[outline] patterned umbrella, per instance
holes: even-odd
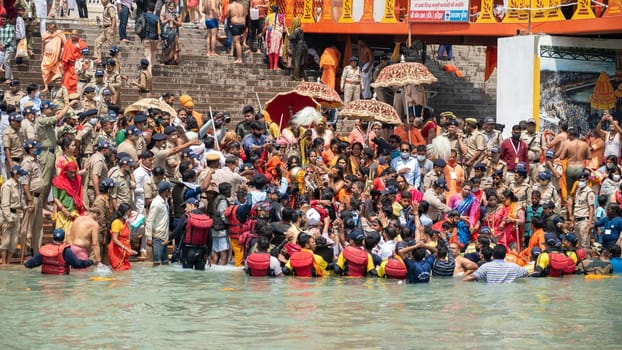
[[[145,98],[140,100],[139,100],[134,103],[130,105],[125,109],[125,113],[129,113],[146,112],[150,108],[156,108],[169,113],[173,117],[177,117],[177,113],[174,108],[169,105],[165,102],[158,99],[152,98]]]
[[[402,123],[396,110],[390,105],[386,103],[373,99],[371,100],[356,100],[349,103],[341,110],[339,111],[339,115],[351,119],[355,118],[364,120],[380,122],[384,124],[395,125],[400,125]]]
[[[402,87],[408,85],[413,85],[430,84],[438,81],[437,79],[423,64],[414,62],[400,62],[386,67],[381,70],[375,82],[371,84],[374,87]]]
[[[339,108],[343,106],[343,102],[341,98],[338,93],[327,85],[322,83],[308,82],[301,82],[295,89],[295,91],[302,95],[311,97],[319,103],[324,107],[331,108]]]
[[[319,110],[320,104],[311,97],[303,95],[296,91],[288,91],[290,92],[279,93],[265,104],[264,111],[268,113],[272,121],[278,124],[282,129],[287,127],[292,116],[305,107],[313,107]]]
[[[608,76],[605,72],[601,72],[596,82],[593,94],[591,98],[591,108],[598,110],[608,110],[616,107],[616,98],[613,87]]]

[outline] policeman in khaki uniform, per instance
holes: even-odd
[[[82,124],[82,129],[78,131],[75,139],[76,141],[76,145],[81,155],[81,160],[80,165],[82,169],[86,169],[86,163],[89,158],[94,152],[95,141],[97,135],[94,129],[100,119],[97,116],[97,110],[93,109],[81,113],[80,118],[86,122]]]
[[[30,241],[30,248],[36,253],[40,247],[42,242],[42,229],[43,205],[44,205],[42,196],[44,187],[39,162],[36,157],[41,151],[39,142],[33,139],[29,139],[24,146],[26,154],[21,164],[22,169],[29,173],[22,177],[21,182],[26,199],[28,209],[24,217],[22,224],[27,235]]]
[[[6,128],[2,136],[2,142],[4,147],[6,159],[7,168],[10,168],[21,163],[25,153],[23,147],[25,139],[22,132],[21,125],[23,119],[22,115],[16,112],[14,112],[9,115],[9,127]]]
[[[514,180],[509,187],[517,198],[522,207],[526,207],[529,203],[531,199],[531,186],[525,164],[521,162],[515,166]]]
[[[86,162],[85,173],[83,177],[83,197],[85,205],[88,206],[92,203],[99,194],[100,182],[107,177],[108,171],[108,167],[106,163],[106,157],[110,151],[109,150],[111,145],[106,140],[100,140],[97,145],[96,152],[91,155]]]
[[[353,55],[350,59],[350,64],[343,69],[341,80],[341,88],[344,93],[344,105],[352,101],[360,99],[361,91],[361,73],[358,64],[359,58]]]
[[[130,157],[123,157],[118,160],[118,165],[110,169],[108,176],[118,185],[113,188],[110,194],[114,210],[117,210],[119,205],[123,203],[127,203],[134,209],[134,204],[132,199],[133,187],[131,177],[132,169],[137,166],[137,163],[133,161]]]
[[[5,97],[4,99],[7,104],[7,106],[12,105],[19,108],[21,99],[26,95],[24,91],[21,90],[21,85],[19,80],[13,79],[9,84],[9,91],[5,92]]]
[[[98,216],[97,220],[99,224],[99,235],[98,233],[99,244],[101,251],[102,262],[107,264],[107,246],[105,243],[105,237],[108,229],[111,223],[114,211],[110,200],[109,193],[112,188],[117,185],[111,178],[101,178],[98,187],[98,194],[93,202],[92,207],[97,208],[103,215]]]
[[[539,166],[541,158],[541,154],[545,147],[542,134],[536,131],[536,123],[535,119],[531,118],[527,120],[527,129],[522,132],[521,139],[527,145],[529,162],[530,162],[530,171],[529,178],[534,182],[536,181],[540,170]]]
[[[32,106],[33,104],[30,102],[25,104],[24,110],[22,112],[24,118],[21,124],[22,132],[25,140],[36,139],[35,122],[35,118],[36,114]],[[31,106],[25,106],[29,104]]]
[[[90,83],[93,78],[95,65],[93,61],[90,57],[90,52],[89,48],[83,48],[81,51],[82,58],[81,56],[75,63],[75,70],[78,77],[78,82],[77,91],[81,93],[87,84]]]
[[[595,194],[588,182],[589,172],[585,170],[579,175],[576,183],[574,196],[570,195],[567,200],[567,204],[569,215],[571,225],[574,224],[575,233],[579,235],[579,239],[581,246],[587,248],[591,246],[590,232],[592,231],[594,224],[594,212]]]
[[[484,135],[478,128],[478,123],[476,119],[472,118],[465,118],[465,127],[466,133],[463,137],[463,142],[457,144],[461,147],[460,151],[465,157],[465,161],[464,165],[467,178],[472,177],[472,169],[473,165],[483,160],[485,155],[486,143]]]
[[[104,7],[104,12],[102,18],[102,24],[104,28],[103,32],[96,38],[95,43],[95,58],[102,60],[102,48],[105,42],[112,45],[115,38],[117,27],[117,11],[116,6],[112,4],[110,0],[101,0],[101,2]]]
[[[96,144],[103,140],[106,141],[112,145],[116,143],[116,138],[114,132],[114,124],[116,121],[116,113],[113,111],[108,111],[107,115],[101,116],[100,123],[101,129],[99,133],[96,138]]]
[[[20,165],[14,165],[9,172],[9,178],[0,189],[0,207],[2,215],[0,253],[4,264],[8,264],[9,254],[14,255],[20,237],[21,227],[21,219],[24,215],[23,211],[24,207],[22,186],[19,182],[20,175],[21,177],[29,174],[22,169]]]

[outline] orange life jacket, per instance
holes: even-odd
[[[573,260],[565,254],[555,252],[557,253],[549,253],[549,277],[563,277],[564,274],[572,274],[576,271],[576,266]]]
[[[292,254],[290,258],[290,263],[293,269],[296,276],[301,277],[316,277],[316,272],[314,266],[314,257],[312,253],[305,251],[297,251]]]
[[[387,278],[404,279],[407,275],[407,269],[403,261],[399,259],[393,257],[389,257],[385,266],[385,273]]]
[[[347,262],[347,267],[346,271],[348,276],[353,277],[364,277],[366,274],[366,270],[368,259],[368,255],[366,251],[362,249],[351,246],[349,246],[344,249],[343,253],[345,258]]]
[[[272,274],[270,268],[270,257],[271,257],[269,253],[253,253],[248,256],[246,263],[247,263],[247,272],[250,276],[257,277],[261,277],[268,276]]]
[[[508,262],[514,263],[522,267],[526,265],[527,263],[522,257],[511,251],[508,251],[505,258],[505,261]]]
[[[51,243],[43,246],[39,249],[39,252],[42,256],[42,273],[47,274],[64,275],[69,274],[69,265],[65,261],[63,257],[63,252],[67,245],[63,244],[57,244]]]
[[[237,215],[237,211],[238,205],[232,205],[227,207],[224,213],[225,217],[227,221],[229,235],[230,239],[239,239],[242,232],[242,223],[238,220]]]
[[[185,232],[184,244],[194,246],[205,246],[208,241],[210,233],[210,229],[213,225],[213,219],[207,215],[195,213],[189,213],[185,215],[187,215],[186,233]]]

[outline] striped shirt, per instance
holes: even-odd
[[[453,255],[450,251],[448,255],[448,260],[444,259],[437,259],[434,264],[432,269],[432,273],[434,277],[453,277],[455,268],[455,259]]]
[[[527,270],[521,267],[516,264],[507,262],[501,259],[496,259],[491,262],[485,264],[479,267],[472,275],[479,281],[484,281],[488,283],[509,283],[514,281],[515,279],[528,276]]]

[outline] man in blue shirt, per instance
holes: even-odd
[[[622,273],[622,261],[621,254],[622,250],[620,246],[616,245],[615,245],[610,248],[609,253],[610,251],[610,262],[613,268],[613,273]]]
[[[435,253],[437,252],[437,248],[428,246],[423,242],[419,242],[415,245],[399,249],[398,253],[403,257],[409,252],[413,251],[412,258],[403,258],[407,269],[407,283],[429,283],[432,268],[436,259]],[[433,254],[427,254],[428,249]]]
[[[264,129],[260,122],[256,121],[252,121],[250,125],[251,133],[245,136],[242,142],[242,146],[248,158],[253,154],[260,155],[262,149],[266,144],[267,139],[264,133]]]
[[[606,212],[606,216],[596,223],[594,224],[595,228],[601,228],[601,233],[598,239],[598,243],[602,244],[604,249],[608,250],[619,241],[620,237],[620,233],[622,230],[622,218],[619,216],[620,212],[620,206],[616,203],[610,203],[607,207]]]
[[[39,87],[35,84],[29,84],[26,90],[27,94],[20,100],[20,110],[24,110],[25,103],[29,102],[33,102],[33,109],[38,116],[40,113],[41,101],[39,97]]]
[[[419,189],[420,184],[419,167],[419,163],[416,158],[412,157],[410,151],[411,153],[410,144],[407,142],[402,142],[400,146],[400,156],[396,158],[391,161],[391,167],[395,169],[397,173],[405,176],[407,182],[412,186]]]

